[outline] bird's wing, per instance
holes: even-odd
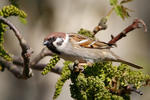
[[[112,47],[108,44],[104,42],[98,41],[96,41],[94,40],[81,35],[72,33],[73,34],[69,34],[70,40],[72,41],[73,45],[75,45],[77,47],[91,48],[96,49],[105,49],[110,48]]]

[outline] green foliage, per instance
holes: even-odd
[[[71,70],[70,72],[68,65],[69,67],[69,64],[73,63],[69,61],[66,61],[64,64],[64,66],[62,70],[62,74],[60,78],[58,80],[56,84],[56,89],[54,94],[53,99],[55,99],[59,96],[63,86],[67,79],[68,80],[70,78]]]
[[[84,72],[82,73],[78,72],[74,72],[74,71],[68,68],[70,63],[71,62],[66,62],[61,76],[57,82],[56,84],[56,88],[55,93],[53,99],[56,99],[59,95],[64,84],[67,79],[71,79],[70,89],[71,93],[71,97],[77,100],[130,100],[130,93],[126,88],[127,86],[132,85],[137,89],[141,87],[146,84],[147,80],[149,80],[150,78],[150,76],[148,75],[143,74],[141,71],[136,71],[129,68],[130,67],[124,64],[120,64],[119,66],[114,66],[113,67],[112,62],[103,62],[95,63],[92,67],[84,66]],[[93,38],[90,31],[83,29],[79,29],[81,30],[77,33],[91,38]],[[114,5],[117,2],[113,2]]]
[[[0,45],[0,57],[1,57],[8,61],[12,61],[12,59],[10,55],[8,53],[3,47],[4,46]]]
[[[24,18],[28,17],[27,16],[27,14],[22,10],[21,10],[13,5],[7,5],[9,6],[4,6],[0,11],[0,16],[6,17],[13,16],[18,16]]]
[[[57,63],[60,59],[58,55],[56,55],[51,59],[50,59],[49,63],[47,65],[43,70],[41,73],[42,75],[46,75],[47,73],[51,71],[52,67],[53,69]]]
[[[67,74],[62,74],[56,85],[56,89],[54,97],[54,99],[59,95],[63,85],[66,80],[70,78],[72,83],[70,85],[71,96],[75,99],[78,100],[130,100],[130,93],[125,90],[125,87],[132,84],[133,86],[134,84],[135,88],[139,88],[146,84],[146,81],[150,79],[150,76],[148,75],[143,74],[141,71],[136,71],[129,68],[129,66],[122,64],[121,64],[118,66],[113,66],[111,62],[98,62],[100,63],[96,63],[91,67],[84,66],[84,71],[83,73],[75,72],[66,67],[70,66],[69,65],[68,63],[66,64],[62,72]],[[125,92],[120,92],[123,91]]]
[[[23,10],[21,10],[15,6],[13,5],[7,5],[9,6],[4,6],[0,11],[0,16],[2,16],[6,18],[12,16],[19,16],[21,20],[22,19],[25,23],[25,17],[26,19],[27,15]],[[11,57],[8,53],[4,48],[3,44],[4,42],[4,38],[3,40],[4,36],[3,38],[4,33],[6,30],[7,25],[3,24],[0,20],[0,56],[4,58],[5,60],[10,61],[12,60]]]
[[[131,11],[131,10],[127,8],[122,4],[128,3],[134,0],[121,0],[120,4],[118,1],[119,0],[109,0],[110,4],[114,9],[117,15],[121,17],[123,19],[127,18],[131,15],[129,15],[129,11]]]
[[[7,25],[6,25],[1,22],[0,23],[0,57],[3,57],[5,60],[10,61],[12,60],[10,56],[6,50],[4,48],[3,44],[4,40],[3,37],[4,33],[6,30]]]
[[[0,44],[3,44],[4,40],[3,37],[4,33],[6,30],[7,25],[4,24],[0,22]]]
[[[109,0],[111,5],[117,5],[118,4],[118,0]]]
[[[93,36],[91,32],[91,31],[81,28],[78,32],[78,34],[80,34],[86,36],[90,38],[93,38]]]
[[[132,1],[134,0],[122,0],[120,3],[122,4],[127,3]]]

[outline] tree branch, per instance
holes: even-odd
[[[2,21],[2,22],[10,27],[10,29],[12,29],[20,44],[22,51],[22,56],[24,61],[23,65],[24,67],[23,71],[23,75],[26,79],[27,78],[31,77],[31,73],[28,72],[30,72],[29,65],[31,52],[29,52],[29,48],[30,49],[28,45],[27,44],[27,43],[22,36],[15,26],[9,21],[5,18],[1,16],[0,17],[0,21]]]
[[[33,63],[35,64],[31,66],[30,65],[31,69],[41,71],[45,68],[47,64],[40,63],[36,64],[38,63]],[[13,60],[13,64],[17,66],[23,67],[23,62],[19,57],[15,57],[14,55]],[[61,74],[62,69],[64,65],[62,64],[60,65],[56,65],[55,68],[52,68],[51,72],[53,72],[57,74]],[[1,63],[1,59],[0,61]]]
[[[13,56],[15,57],[11,58],[14,60],[11,62],[9,62],[0,57],[0,64],[4,67],[8,69],[8,71],[9,71],[16,77],[20,79],[25,79],[22,75],[23,60],[21,58]],[[39,63],[37,64],[35,64],[35,65],[31,67],[31,69],[41,71],[44,69],[47,64]],[[51,72],[53,72],[60,75],[63,67],[65,65],[61,64],[63,65],[56,65],[55,68],[52,68]]]
[[[11,62],[9,62],[0,57],[0,64],[4,67],[8,69],[15,77],[20,78],[21,78],[22,74],[20,68],[19,70],[18,66],[15,65]]]
[[[32,67],[37,64],[40,60],[47,56],[53,56],[55,54],[49,50],[48,51],[46,47],[44,47],[38,55],[31,61],[30,66]]]
[[[111,45],[117,44],[116,43],[116,42],[124,37],[131,31],[137,28],[142,28],[143,26],[146,33],[147,30],[146,25],[143,20],[137,19],[135,19],[133,23],[123,30],[121,33],[114,37],[115,36],[110,36],[113,38],[107,43]]]
[[[106,16],[105,18],[104,16],[100,21],[98,25],[93,29],[93,35],[97,35],[95,34],[102,30],[106,30],[107,28],[107,24],[106,26],[107,20]]]

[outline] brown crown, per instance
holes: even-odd
[[[50,33],[44,40],[47,40],[53,37],[55,37],[58,38],[56,37],[64,38],[65,40],[66,34],[62,32],[52,32],[54,33]]]

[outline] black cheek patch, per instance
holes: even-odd
[[[61,54],[51,42],[48,46],[47,44],[48,49],[55,53],[60,55]]]
[[[54,38],[50,38],[48,41],[50,42],[47,44],[48,49],[55,53],[60,55],[61,54],[56,48],[53,44],[53,42],[57,39],[53,37]]]
[[[57,43],[58,46],[61,46],[64,41],[63,39],[62,41],[58,42]]]

